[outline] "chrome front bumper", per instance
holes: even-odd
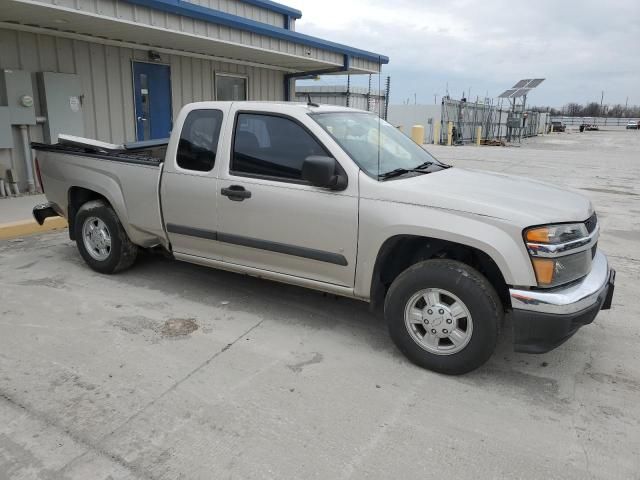
[[[580,281],[568,287],[562,287],[546,290],[534,290],[510,289],[511,304],[514,310],[521,310],[544,313],[564,315],[573,314],[586,309],[600,302],[604,309],[610,307],[602,296],[607,296],[612,279],[616,272],[610,269],[605,255],[598,250],[592,262],[592,268],[590,273]]]
[[[528,353],[542,353],[552,350],[567,340],[583,326],[591,323],[602,309],[610,309],[615,285],[615,270],[609,268],[606,257],[598,251],[593,259],[591,272],[580,281],[567,287],[562,287],[550,290],[531,290],[509,289],[513,309],[511,313],[513,321],[514,347],[516,351]]]

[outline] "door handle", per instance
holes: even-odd
[[[139,116],[137,118],[138,121],[147,121],[147,118]]]
[[[231,201],[242,201],[245,199],[251,198],[251,192],[247,190],[242,186],[238,185],[232,185],[227,188],[221,188],[221,194],[228,197]]]

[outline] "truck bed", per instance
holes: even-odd
[[[164,160],[167,144],[155,145],[145,148],[135,148],[125,147],[120,150],[103,149],[98,147],[87,145],[82,146],[78,144],[45,144],[33,142],[31,145],[34,150],[101,159],[119,162],[150,166],[159,166]]]
[[[160,208],[158,191],[167,143],[155,141],[143,144],[123,145],[113,145],[75,137],[53,145],[33,143],[32,147],[36,152],[37,163],[48,200],[56,204],[65,217],[69,216],[68,205],[73,193],[83,189],[89,192],[94,192],[105,198],[116,212],[129,236],[135,244],[145,247],[166,243]]]

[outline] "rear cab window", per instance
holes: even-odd
[[[176,159],[177,166],[182,169],[197,172],[209,172],[214,168],[223,117],[222,111],[213,109],[192,110],[185,119],[179,140]]]

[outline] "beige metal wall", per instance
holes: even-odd
[[[358,57],[351,57],[350,61],[351,65],[351,69],[355,70],[359,70],[367,72],[378,72],[382,70],[381,59],[379,62],[373,61]]]
[[[41,113],[39,103],[35,73],[43,71],[78,74],[82,82],[84,93],[83,109],[85,124],[85,136],[109,142],[135,141],[134,105],[132,81],[132,60],[147,61],[147,51],[106,45],[5,29],[0,29],[0,68],[32,71],[37,115]],[[282,100],[284,93],[284,72],[184,56],[163,54],[160,63],[171,65],[172,106],[174,117],[185,103],[214,99],[214,73],[237,73],[248,77],[249,100]],[[0,149],[0,171],[15,167],[20,178],[24,179],[23,153],[20,144],[19,132],[14,128],[14,150]],[[42,127],[35,126],[30,128],[31,141],[42,141]]]
[[[284,23],[283,14],[272,11],[236,0],[186,0],[187,2],[208,8],[225,12],[234,15],[264,23],[278,27],[283,27]]]

